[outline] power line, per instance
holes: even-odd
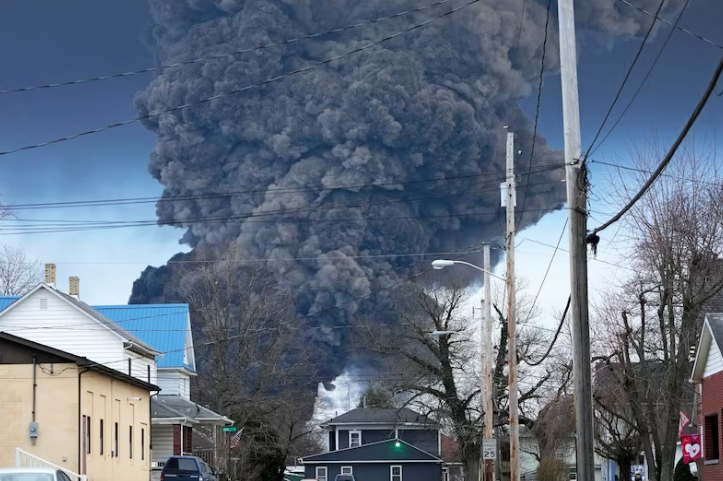
[[[557,244],[549,262],[541,283],[535,296],[529,313],[527,317],[526,322],[532,316],[535,306],[545,283],[550,271],[554,261],[556,255],[560,247],[561,242],[565,234],[569,218],[566,218],[565,222],[558,240]]]
[[[302,41],[344,32],[362,27],[405,16],[452,2],[454,0],[441,0],[436,3],[425,5],[409,10],[367,21],[363,21],[348,26],[326,31],[288,39],[282,41],[270,43],[226,53],[218,54],[175,63],[131,71],[75,80],[37,86],[0,90],[0,95],[33,91],[82,84],[155,72],[221,59],[232,58],[243,54],[274,47],[280,47]]]
[[[318,193],[340,190],[353,190],[371,187],[385,187],[436,182],[443,182],[455,180],[473,179],[492,175],[503,176],[498,169],[481,171],[475,174],[467,174],[443,177],[435,177],[403,181],[376,183],[352,184],[318,187],[295,187],[213,192],[202,194],[194,194],[154,197],[140,197],[105,199],[99,199],[39,203],[11,204],[3,206],[11,211],[24,210],[32,210],[50,208],[63,208],[86,207],[108,206],[197,200],[204,200],[256,194],[283,194],[303,192]],[[564,165],[545,164],[536,168],[534,174],[564,168]]]
[[[715,42],[695,33],[688,29],[675,25],[671,22],[666,19],[656,15],[644,9],[633,4],[627,0],[617,0],[622,3],[627,5],[643,13],[669,25],[674,27],[676,29],[694,37],[707,43],[713,46],[723,50],[723,45]]]
[[[589,160],[589,162],[612,167],[619,169],[647,174],[651,174],[655,171],[628,166],[596,160]],[[690,178],[664,173],[659,176],[686,182],[691,182],[719,187],[722,186],[720,182],[705,181],[705,180],[693,178]]]
[[[528,176],[530,175],[532,168],[535,146],[537,137],[537,133],[540,110],[545,66],[546,51],[548,36],[548,29],[551,11],[552,0],[548,0],[546,18],[542,48],[542,56],[539,76],[537,100],[536,101],[536,110],[534,122],[532,141],[529,158],[528,169]],[[517,225],[521,225],[525,210],[528,190],[525,186],[520,216]]]
[[[686,0],[686,2],[676,18],[675,23],[668,33],[663,45],[660,49],[634,94],[629,100],[625,108],[611,128],[598,144],[590,153],[589,155],[593,155],[607,139],[617,126],[630,108],[645,84],[663,53],[676,30],[675,28],[683,16],[691,0]]]
[[[688,121],[665,157],[651,176],[638,192],[621,210],[605,223],[593,230],[587,237],[587,242],[595,248],[599,240],[597,234],[616,222],[635,205],[662,173],[671,161],[677,150],[689,132],[707,103],[717,84],[723,71],[723,57],[717,67],[711,80],[702,97]]]
[[[0,152],[0,157],[20,152],[44,147],[98,133],[152,118],[164,114],[175,112],[214,101],[229,96],[241,93],[294,76],[331,63],[342,58],[367,50],[372,47],[399,37],[407,33],[423,27],[435,21],[446,17],[473,4],[477,3],[481,0],[472,0],[462,5],[454,8],[447,12],[376,41],[372,41],[363,46],[295,70],[272,77],[260,82],[217,94],[200,100],[191,102],[165,110],[158,111],[117,123],[37,144],[30,145],[10,150]]]
[[[629,67],[623,81],[618,90],[616,95],[605,116],[596,134],[587,151],[582,158],[583,165],[585,163],[591,152],[606,123],[612,112],[614,107],[619,99],[640,56],[646,45],[647,41],[651,34],[655,25],[657,17],[661,10],[666,0],[661,0],[652,22],[646,33],[633,61]]]

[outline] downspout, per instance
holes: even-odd
[[[37,354],[33,354],[33,385],[32,408],[32,422],[34,423],[36,420],[36,399],[37,377],[36,373],[37,365]]]
[[[81,475],[86,473],[81,472],[82,470],[82,437],[83,433],[82,426],[82,406],[81,402],[82,398],[82,393],[81,376],[85,373],[91,371],[91,367],[87,367],[83,370],[79,370],[78,373],[78,471]]]

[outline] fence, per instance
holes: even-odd
[[[32,467],[47,468],[62,471],[70,477],[72,481],[87,481],[87,477],[84,475],[79,475],[60,466],[56,465],[23,450],[19,448],[16,448],[16,467]]]

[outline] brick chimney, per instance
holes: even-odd
[[[45,283],[49,285],[54,288],[56,284],[56,264],[45,264]]]
[[[69,280],[69,295],[77,300],[80,300],[79,293],[79,277],[70,277]]]

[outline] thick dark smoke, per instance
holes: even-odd
[[[302,314],[313,314],[343,302],[345,307],[308,318],[312,334],[332,378],[347,362],[346,332],[340,328],[355,314],[383,318],[388,286],[418,267],[418,258],[381,255],[459,251],[502,235],[499,186],[504,172],[504,125],[516,133],[519,208],[526,206],[521,228],[535,224],[545,213],[561,207],[564,197],[562,170],[540,171],[539,166],[563,163],[561,152],[551,149],[544,138],[536,138],[533,175],[527,175],[533,128],[516,103],[535,89],[540,69],[547,2],[527,0],[522,31],[517,38],[521,1],[483,0],[447,17],[365,51],[288,79],[144,122],[158,139],[150,163],[151,174],[163,184],[165,198],[235,191],[235,196],[159,202],[159,221],[187,227],[182,242],[194,247],[238,242],[248,258],[264,259],[283,287],[296,294]],[[153,17],[152,39],[160,64],[216,55],[336,28],[420,6],[419,0],[149,0]],[[461,3],[448,3],[416,14],[338,34],[164,71],[136,99],[141,114],[181,105],[247,86],[353,49],[448,11]],[[650,19],[616,0],[577,1],[581,26],[618,35],[636,35],[648,27]],[[162,284],[172,273],[148,268],[134,286],[132,301],[164,300]],[[553,72],[559,68],[556,10],[554,3],[546,51],[546,70]],[[655,10],[658,0],[636,0],[640,6]],[[227,220],[190,223],[199,218]],[[351,300],[372,293],[362,303]],[[456,179],[430,182],[443,176]]]

